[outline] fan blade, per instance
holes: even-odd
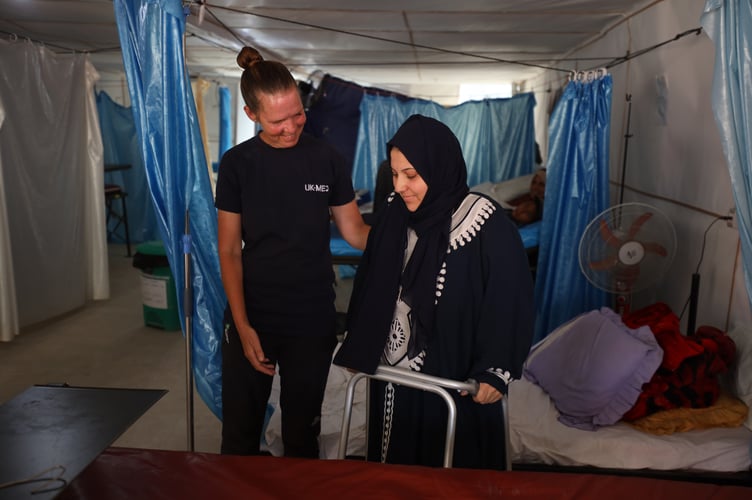
[[[627,240],[632,240],[644,223],[651,218],[653,214],[650,212],[646,212],[636,219],[632,224],[628,233]]]
[[[604,241],[607,245],[612,247],[617,248],[621,245],[621,242],[612,232],[605,220],[601,219],[599,227],[601,236]]]
[[[597,271],[602,271],[611,269],[619,264],[618,259],[615,255],[614,257],[610,257],[602,260],[596,261],[591,261],[587,264],[592,270]]]
[[[659,255],[664,257],[668,255],[668,253],[665,247],[657,243],[653,242],[641,242],[646,252],[651,252]]]

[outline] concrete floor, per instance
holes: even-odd
[[[66,383],[72,386],[165,389],[169,391],[115,442],[114,446],[177,450],[188,450],[185,354],[184,338],[181,331],[168,331],[146,326],[143,317],[139,270],[132,267],[132,259],[126,256],[125,245],[110,245],[109,256],[111,299],[90,302],[83,308],[42,324],[24,329],[13,341],[0,344],[0,402],[5,402],[34,384]],[[219,452],[221,422],[194,392],[194,447],[196,451]]]
[[[0,405],[35,384],[66,383],[72,386],[126,388],[166,389],[168,393],[153,406],[115,442],[113,446],[174,450],[188,450],[188,445],[185,352],[184,338],[181,331],[168,331],[146,326],[143,317],[139,270],[132,267],[132,259],[127,257],[124,245],[109,245],[109,258],[111,299],[91,302],[83,308],[42,324],[24,329],[13,341],[0,343]],[[219,453],[221,423],[194,390],[193,405],[194,451]],[[347,279],[338,282],[338,311],[346,308]]]

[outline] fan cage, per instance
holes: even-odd
[[[591,220],[581,237],[578,250],[580,269],[591,284],[610,293],[629,294],[643,290],[660,281],[672,263],[676,250],[676,236],[674,227],[669,218],[656,207],[642,203],[625,203],[608,208]],[[665,250],[665,255],[661,255],[661,250]],[[631,230],[634,234],[630,237]]]

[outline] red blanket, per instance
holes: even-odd
[[[698,408],[711,406],[718,398],[720,391],[718,375],[727,371],[735,359],[735,345],[732,339],[719,329],[709,326],[700,326],[697,331],[686,336],[682,335],[679,328],[679,319],[665,303],[657,303],[640,310],[629,313],[623,317],[624,323],[632,329],[647,325],[656,337],[658,343],[664,351],[663,362],[649,382],[643,385],[643,390],[634,406],[623,416],[623,420],[632,421],[658,411],[681,407],[688,408]]]

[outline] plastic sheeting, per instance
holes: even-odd
[[[701,21],[703,27],[716,45],[714,75],[712,91],[712,104],[731,178],[736,207],[747,295],[752,299],[752,3],[748,0],[707,0]]]
[[[229,88],[225,86],[219,86],[217,90],[218,91],[219,111],[219,145],[217,163],[220,161],[224,153],[231,148],[233,144],[232,115],[232,106],[231,93]]]
[[[204,103],[204,96],[211,87],[212,83],[202,78],[198,78],[192,82],[192,86],[193,94],[195,98],[196,114],[199,124],[199,128],[206,157],[206,163],[211,184],[211,191],[213,194],[215,189],[214,182],[212,161],[210,153],[209,138],[208,128],[206,122],[206,107]]]
[[[539,341],[558,326],[581,313],[607,305],[607,293],[591,285],[580,271],[578,255],[579,241],[590,221],[609,206],[609,139],[611,112],[612,78],[607,75],[592,81],[573,81],[568,84],[551,117],[545,208],[541,227],[538,263],[536,275],[535,296],[537,311],[535,341]]]
[[[435,118],[444,123],[455,133],[462,147],[468,170],[468,184],[472,186],[484,182],[499,182],[531,173],[534,167],[535,153],[535,141],[533,111],[535,99],[531,92],[506,99],[491,99],[467,102],[451,108],[445,108],[435,102],[415,99],[405,101],[392,96],[364,95],[360,107],[361,115],[353,173],[353,182],[356,189],[367,189],[372,192],[375,185],[376,174],[379,164],[387,158],[386,144],[404,121],[413,114],[421,114]]]
[[[105,172],[105,183],[120,185],[127,194],[128,223],[131,243],[137,243],[159,239],[160,235],[150,195],[138,137],[131,108],[122,106],[115,102],[104,92],[98,92],[96,99],[103,144],[105,169],[108,164],[123,165],[130,165],[130,169]],[[110,231],[116,223],[113,219],[110,223]]]
[[[23,41],[0,41],[0,67],[14,69],[0,73],[0,97],[3,118],[0,130],[0,217],[2,224],[0,231],[0,315],[0,340],[11,341],[21,327],[43,321],[83,306],[88,299],[103,299],[109,297],[109,285],[104,208],[102,145],[94,98],[94,85],[99,76],[85,55],[57,55],[42,46]]]
[[[185,291],[184,256],[188,253],[192,295],[192,359],[196,390],[210,409],[221,419],[221,322],[226,300],[220,277],[216,235],[216,214],[191,86],[185,70],[182,38],[185,31],[184,11],[179,0],[114,0],[114,6],[131,100],[150,192],[167,256],[179,296]],[[185,213],[189,213],[191,238],[184,238]],[[182,324],[185,332],[185,306],[178,300]]]
[[[2,159],[2,150],[0,150],[0,288],[3,292],[0,296],[0,341],[11,341],[19,332],[18,314],[15,290],[15,281],[12,263],[12,255],[10,243],[10,230],[8,221],[7,206],[5,192]],[[0,94],[0,136],[5,120],[5,113],[2,96]]]

